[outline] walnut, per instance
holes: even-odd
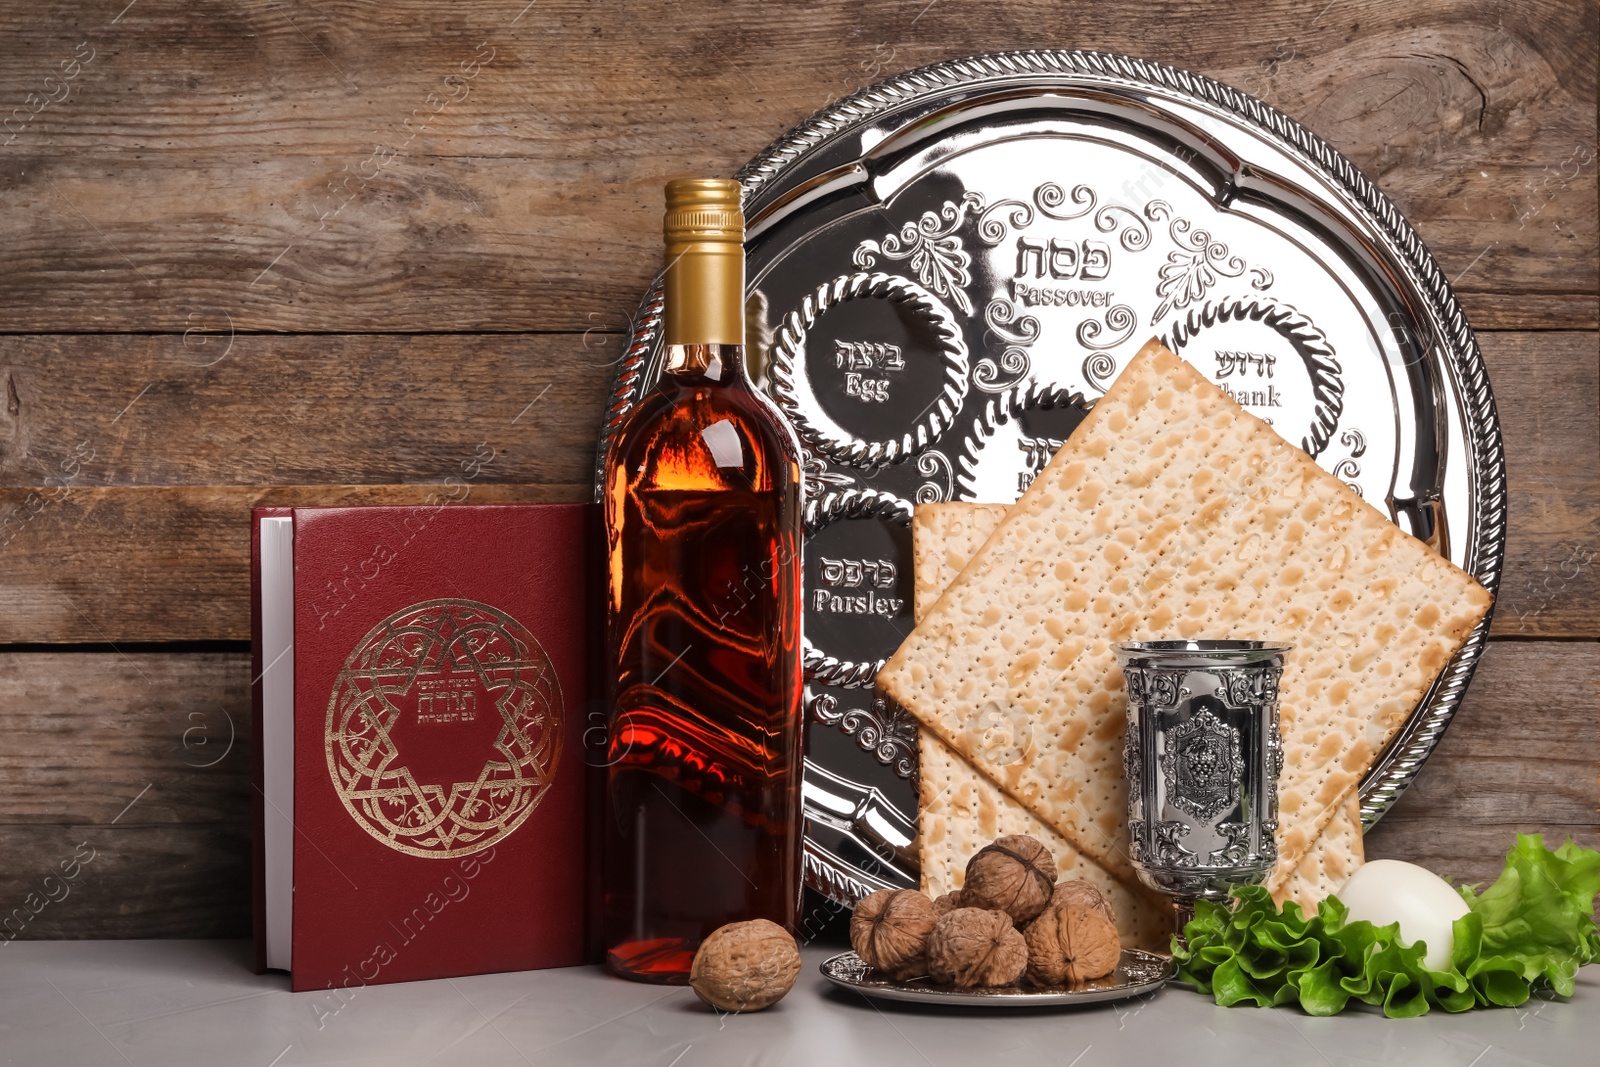
[[[724,925],[703,941],[694,958],[691,969],[690,984],[700,999],[712,1007],[731,1012],[759,1011],[776,1003],[793,987],[802,964],[795,940],[784,928],[768,920],[757,919]]]
[[[1121,948],[1116,928],[1107,910],[1083,899],[1083,894],[1073,891],[1055,901],[1027,927],[1024,933],[1028,952],[1027,975],[1034,984],[1044,986],[1079,983],[1110,974],[1120,962]]]
[[[955,909],[940,917],[928,939],[927,956],[929,973],[936,980],[962,987],[1010,985],[1021,977],[1028,964],[1027,944],[1023,936],[1013,925],[1008,915],[1002,911],[965,907]]]
[[[879,890],[862,899],[855,907],[851,922],[851,943],[857,954],[868,966],[882,970],[897,978],[911,977],[925,973],[924,952],[927,939],[939,915],[934,903],[924,894],[911,890]]]
[[[1054,860],[1047,847],[1029,835],[1007,835],[998,839],[975,854],[967,865],[963,893],[966,906],[988,908],[1004,911],[1019,925],[1035,917],[1049,904],[1058,872]]]
[[[933,903],[938,914],[943,915],[954,909],[965,906],[962,890],[953,890],[934,899]]]
[[[1095,884],[1082,880],[1069,880],[1058,883],[1053,891],[1050,903],[1053,905],[1064,900],[1074,901],[1084,906],[1099,910],[1115,925],[1116,921],[1115,913],[1109,901]]]

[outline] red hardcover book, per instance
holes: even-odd
[[[296,991],[578,964],[585,959],[586,771],[582,745],[590,687],[590,633],[597,611],[590,574],[597,543],[592,505],[445,506],[257,509],[253,517],[252,569],[256,672],[258,807],[256,910],[258,965],[288,969]]]

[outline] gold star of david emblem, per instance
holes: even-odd
[[[439,599],[416,604],[391,615],[370,630],[347,658],[329,697],[324,743],[330,777],[343,805],[361,827],[383,844],[409,855],[446,859],[477,852],[505,838],[528,818],[555,779],[565,710],[553,666],[534,636],[513,617],[489,605],[469,600]]]

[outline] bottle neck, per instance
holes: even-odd
[[[667,344],[665,350],[664,373],[683,384],[706,382],[724,384],[743,382],[746,378],[743,345],[727,344]]]
[[[668,241],[664,278],[663,341],[669,346],[741,346],[744,342],[744,307],[745,273],[744,248],[738,240]]]

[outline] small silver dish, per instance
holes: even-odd
[[[1119,1000],[1154,993],[1170,979],[1176,970],[1170,956],[1124,947],[1118,968],[1109,975],[1074,986],[1039,987],[1027,984],[966,989],[940,985],[926,977],[904,980],[894,980],[867,966],[854,951],[832,956],[820,965],[821,974],[833,984],[872,997],[928,1005],[992,1008],[1072,1007]]]

